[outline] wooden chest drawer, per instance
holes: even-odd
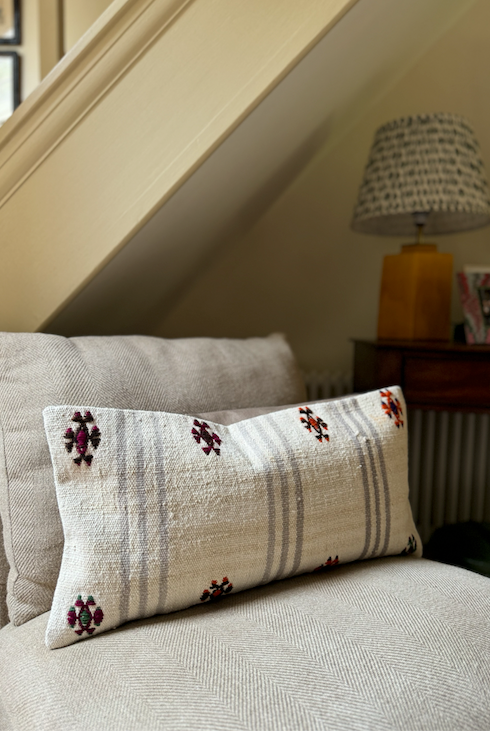
[[[355,341],[354,378],[354,390],[360,392],[392,385],[401,385],[408,405],[414,408],[466,411],[490,411],[490,346],[481,345],[471,346],[441,342],[379,341]]]
[[[490,361],[483,359],[469,359],[462,357],[420,357],[407,355],[404,359],[403,366],[402,386],[407,401],[434,407],[439,406],[446,409],[448,405],[459,408],[464,408],[470,405],[480,408],[490,409]]]

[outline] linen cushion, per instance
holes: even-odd
[[[48,407],[43,416],[54,469],[57,494],[65,540],[62,563],[45,640],[50,648],[62,647],[136,618],[175,611],[191,605],[214,600],[261,583],[363,558],[422,551],[408,501],[406,428],[402,425],[402,393],[396,386],[387,392],[398,409],[398,420],[393,419],[379,391],[352,398],[277,411],[226,426],[185,415],[72,406]]]
[[[47,405],[69,403],[75,401],[122,408],[175,411],[203,410],[286,403],[304,398],[304,385],[290,349],[282,335],[238,340],[196,338],[170,340],[141,336],[90,337],[66,338],[54,335],[22,333],[0,333],[0,511],[3,522],[5,546],[10,567],[8,586],[9,619],[15,624],[20,624],[49,609],[61,563],[63,536],[57,505],[51,463],[43,426],[42,411]]]
[[[7,626],[0,633],[0,702],[5,706],[5,731],[66,731],[74,726],[101,731],[187,731],[191,729],[230,731],[347,731],[487,731],[490,714],[490,580],[474,573],[421,559],[406,560],[396,557],[346,564],[327,574],[309,574],[230,595],[219,604],[210,604],[127,624],[95,639],[52,652],[43,643],[49,612],[20,627]]]

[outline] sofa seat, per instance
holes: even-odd
[[[68,647],[50,651],[43,644],[48,612],[17,628],[9,624],[0,631],[0,653],[8,670],[0,678],[0,727],[6,731],[64,731],[75,728],[102,731],[204,730],[215,731],[250,729],[355,731],[404,729],[446,731],[490,728],[490,580],[468,571],[412,557],[394,557],[336,567],[326,573],[309,574],[228,596],[217,603],[132,623]]]

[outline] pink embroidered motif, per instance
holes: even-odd
[[[299,408],[300,414],[305,415],[300,417],[301,422],[310,433],[316,432],[315,436],[321,443],[324,439],[326,443],[329,441],[329,436],[327,432],[328,426],[320,417],[314,416],[312,411],[309,407]]]
[[[96,605],[93,597],[89,595],[84,603],[80,594],[74,604],[76,605],[70,607],[67,616],[68,623],[74,630],[76,634],[81,635],[86,631],[90,636],[101,623],[102,623],[104,616],[101,608],[97,606],[95,610],[91,610]],[[78,629],[74,628],[78,625]]]
[[[201,602],[207,601],[209,599],[211,601],[215,601],[221,598],[233,590],[233,584],[229,582],[228,577],[223,577],[222,583],[218,585],[218,581],[213,580],[209,589],[204,590],[200,598]]]
[[[382,391],[381,389],[380,394],[382,398],[381,405],[384,412],[390,419],[393,419],[397,428],[404,425],[402,417],[403,413],[400,402],[389,389]],[[386,398],[386,403],[382,400]]]
[[[221,438],[215,433],[210,434],[207,430],[211,428],[204,420],[201,424],[196,418],[194,421],[194,427],[198,427],[198,430],[194,428],[192,430],[192,434],[197,443],[200,444],[201,440],[206,444],[201,448],[208,456],[213,451],[218,455],[220,455],[220,449],[215,445],[221,445]]]
[[[90,443],[95,451],[101,442],[100,431],[96,425],[93,426],[90,433],[86,424],[95,421],[88,410],[83,418],[80,412],[76,412],[71,420],[80,424],[74,433],[72,428],[67,429],[64,436],[65,440],[65,445],[68,452],[71,453],[74,446],[78,455],[73,460],[79,467],[83,460],[89,467],[93,459],[93,455],[87,453]]]

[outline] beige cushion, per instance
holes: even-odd
[[[0,447],[0,510],[3,522],[5,546],[10,567],[8,586],[8,602],[10,617],[15,624],[20,624],[50,608],[62,555],[63,535],[57,507],[51,463],[43,426],[42,411],[47,405],[77,402],[122,408],[155,409],[180,412],[286,403],[304,398],[304,387],[289,347],[282,336],[244,340],[194,339],[170,340],[139,336],[65,338],[53,335],[1,333],[0,338],[0,419],[3,436]]]
[[[47,646],[54,649],[93,636],[132,619],[170,612],[201,602],[211,602],[258,584],[359,559],[401,553],[422,553],[408,500],[407,431],[385,413],[379,390],[360,396],[277,411],[226,426],[179,414],[68,406],[48,407],[43,414],[54,471],[58,502],[65,538],[63,557],[46,637]],[[404,405],[400,388],[391,388],[393,401]]]
[[[490,714],[490,579],[460,569],[419,559],[387,558],[341,566],[326,574],[308,574],[229,596],[219,604],[198,606],[173,614],[135,622],[64,649],[49,651],[44,644],[48,613],[21,627],[6,626],[0,633],[0,701],[11,724],[0,727],[9,731],[64,731],[75,728],[97,731],[273,731],[488,731]]]

